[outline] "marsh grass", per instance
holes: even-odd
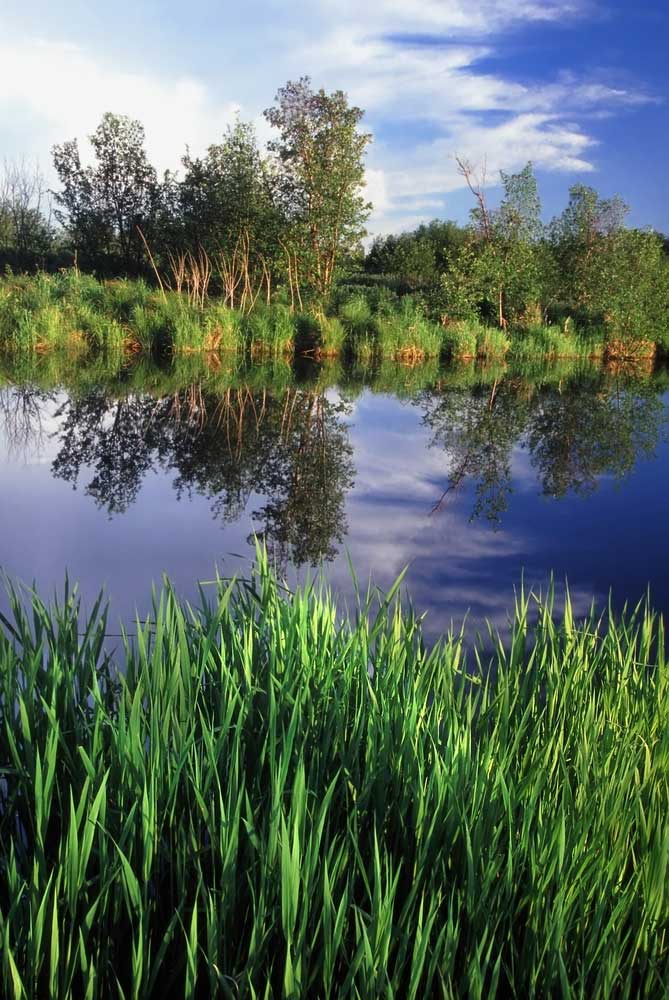
[[[662,623],[645,605],[627,614],[575,621],[569,599],[559,617],[550,604],[519,595],[505,643],[490,634],[487,653],[465,652],[457,633],[430,650],[423,642],[419,618],[395,597],[360,596],[358,608],[344,614],[321,583],[287,594],[262,555],[249,581],[202,588],[198,609],[181,604],[168,584],[155,596],[152,617],[112,649],[102,603],[85,619],[70,588],[56,607],[13,592],[0,635],[0,924],[2,991],[6,997],[326,997],[665,996],[669,972],[669,686]]]
[[[624,360],[654,357],[655,345],[645,340],[621,340],[603,326],[579,332],[569,316],[561,324],[545,325],[527,320],[507,333],[474,320],[462,320],[443,327],[429,320],[422,301],[407,295],[402,298],[373,289],[365,294],[344,289],[327,313],[319,303],[312,303],[312,312],[295,315],[284,301],[261,302],[245,314],[224,306],[220,299],[209,297],[195,302],[192,297],[175,291],[154,289],[141,280],[120,279],[103,282],[74,270],[53,275],[13,276],[0,280],[0,349],[7,351],[48,351],[82,344],[93,351],[161,353],[215,352],[272,356],[306,353],[317,357],[350,356],[358,361],[390,359],[413,363],[443,355],[457,361],[474,358],[486,362],[501,360],[508,354],[516,360],[602,358]]]
[[[344,350],[347,336],[345,328],[343,324],[339,318],[332,316],[323,316],[319,318],[319,336],[318,355],[325,358],[330,358],[340,356]]]
[[[270,306],[260,306],[243,317],[242,329],[252,356],[271,355],[275,356],[291,354],[293,350],[296,336],[296,321],[288,306],[281,303],[276,303]]]
[[[477,353],[477,340],[485,328],[479,322],[462,320],[451,323],[444,328],[443,337],[444,350],[448,357],[457,361],[464,361],[476,359]]]
[[[339,305],[338,316],[353,341],[374,331],[374,322],[372,309],[368,300],[364,294],[359,293],[352,295]]]
[[[553,360],[569,360],[602,358],[604,351],[604,344],[596,337],[583,335],[577,332],[573,326],[566,323],[562,326],[554,325],[533,325],[514,332],[511,338],[510,355],[515,359],[529,359],[541,357]]]
[[[442,351],[443,341],[443,329],[426,318],[421,309],[407,297],[394,316],[381,316],[377,318],[377,342],[379,354],[383,358],[412,362],[439,357]]]
[[[477,333],[476,348],[476,354],[478,358],[487,361],[499,359],[504,359],[510,347],[510,338],[505,331],[497,328],[485,327]]]

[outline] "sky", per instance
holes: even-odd
[[[148,154],[159,169],[177,169],[186,147],[196,156],[218,139],[237,114],[255,123],[262,142],[270,137],[262,113],[284,82],[308,74],[317,88],[342,89],[366,112],[364,122],[374,139],[368,154],[368,196],[375,206],[368,227],[372,235],[404,230],[435,217],[465,221],[472,202],[454,163],[457,154],[484,169],[494,203],[500,170],[515,171],[532,160],[539,180],[546,220],[563,210],[571,184],[587,182],[607,197],[619,192],[631,207],[629,223],[669,232],[669,204],[664,185],[669,144],[668,85],[669,8],[665,0],[366,0],[247,0],[244,4],[212,1],[63,0],[0,0],[0,158],[36,160],[52,184],[50,149],[56,143],[78,136],[82,146],[106,110],[140,119],[146,128]]]

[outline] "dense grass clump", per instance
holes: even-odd
[[[261,558],[249,582],[203,591],[199,611],[182,605],[168,586],[156,597],[152,619],[114,655],[100,605],[83,621],[75,593],[49,610],[34,596],[26,613],[17,597],[0,633],[0,924],[2,991],[6,997],[320,996],[325,997],[664,996],[669,975],[669,682],[661,623],[645,608],[619,619],[574,621],[569,603],[556,624],[551,607],[519,598],[509,638],[465,659],[461,637],[451,636],[434,650],[424,647],[419,619],[393,599],[366,599],[355,614],[340,616],[330,594],[318,585],[289,596]]]
[[[448,357],[458,360],[467,360],[477,358],[477,342],[487,328],[477,321],[466,321],[462,320],[451,323],[445,327],[443,336],[444,350]]]
[[[593,335],[585,336],[577,332],[571,323],[567,322],[563,326],[535,324],[514,332],[511,341],[511,354],[514,359],[523,359],[541,357],[552,359],[576,359],[601,358],[604,353],[604,342]]]
[[[380,357],[414,362],[427,358],[439,357],[442,351],[443,331],[441,327],[427,319],[422,310],[407,297],[403,301],[397,313],[391,316],[379,316],[376,321],[377,329],[377,344]]]

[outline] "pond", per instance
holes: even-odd
[[[133,364],[116,373],[42,363],[27,371],[5,370],[0,395],[0,567],[11,576],[35,583],[43,597],[62,589],[66,571],[79,585],[88,607],[102,586],[110,599],[112,621],[131,623],[135,613],[149,614],[151,586],[167,574],[183,598],[197,599],[197,582],[246,570],[252,558],[254,535],[261,536],[291,585],[323,565],[331,585],[349,601],[353,596],[349,559],[361,582],[387,587],[406,566],[405,590],[417,608],[428,612],[426,628],[431,637],[465,617],[477,628],[486,618],[503,627],[513,603],[514,586],[546,590],[552,573],[560,586],[566,577],[578,611],[586,611],[592,599],[604,608],[611,588],[615,607],[640,600],[648,587],[657,610],[669,611],[669,525],[666,500],[669,483],[668,375],[666,371],[559,365],[526,370],[390,365],[362,371],[337,364],[266,364],[242,371],[199,359],[169,370]]]

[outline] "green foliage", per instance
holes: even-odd
[[[602,341],[597,341],[594,337],[582,337],[568,324],[562,327],[555,325],[548,326],[537,324],[518,331],[511,339],[511,354],[514,359],[544,357],[557,359],[587,357],[602,355],[604,346]]]
[[[394,276],[400,283],[405,293],[434,286],[438,281],[440,273],[447,267],[449,256],[465,242],[467,233],[454,222],[434,220],[428,224],[421,225],[412,232],[376,238],[365,258],[365,271],[371,274]]]
[[[318,350],[320,354],[326,357],[331,356],[338,356],[343,352],[347,335],[347,331],[339,318],[328,316],[322,316],[319,321],[318,325],[319,329],[319,343]]]
[[[144,147],[145,133],[141,123],[123,116],[107,113],[94,133],[89,137],[96,161],[95,165],[83,167],[76,138],[53,148],[54,165],[62,188],[56,193],[57,217],[67,230],[73,247],[81,251],[89,261],[103,266],[110,261],[123,268],[136,272],[144,256],[144,249],[136,228],[143,228],[149,236],[161,194],[156,172],[148,161]]]
[[[610,338],[626,342],[643,341],[669,346],[669,264],[663,250],[661,238],[655,233],[636,230],[620,230],[608,238],[606,250],[606,270],[598,304],[606,322]]]
[[[347,330],[355,337],[369,332],[373,329],[372,310],[368,296],[360,292],[352,295],[340,304],[337,314]]]
[[[296,334],[296,325],[295,320],[288,307],[279,303],[269,308],[259,307],[243,318],[242,327],[245,336],[252,353],[262,354],[266,353],[275,355],[286,354],[292,351]]]
[[[307,76],[297,81],[290,81],[278,91],[275,104],[264,112],[267,120],[280,136],[268,146],[276,155],[279,163],[278,188],[284,211],[290,223],[290,244],[298,258],[301,280],[308,289],[324,302],[329,294],[342,257],[357,254],[364,233],[364,225],[371,208],[364,198],[364,153],[371,136],[358,128],[363,115],[361,110],[348,104],[347,96],[340,90],[327,94],[324,90],[314,91]]]
[[[474,243],[470,240],[447,257],[447,267],[441,277],[440,291],[437,298],[438,308],[443,321],[464,320],[474,320],[478,314],[482,294],[478,255]]]
[[[429,651],[413,611],[372,593],[353,616],[342,615],[324,586],[286,595],[262,557],[248,585],[217,582],[196,611],[181,606],[168,585],[155,599],[151,623],[136,622],[137,638],[124,640],[124,663],[116,665],[105,651],[106,616],[99,604],[82,620],[77,596],[67,588],[62,604],[49,610],[33,595],[25,613],[16,593],[0,639],[0,755],[7,780],[0,784],[2,984],[10,997],[196,996],[500,996],[517,995],[662,996],[669,973],[667,718],[669,703],[662,625],[646,607],[623,617],[575,621],[569,599],[562,614],[548,601],[518,597],[510,636],[467,658],[457,633]]]
[[[406,296],[395,315],[376,317],[377,347],[381,357],[415,361],[424,358],[439,357],[442,351],[443,335],[442,328],[428,319],[419,305]]]
[[[502,330],[490,327],[485,327],[477,332],[476,349],[477,356],[485,359],[494,358],[504,358],[510,347],[511,341],[510,337]]]
[[[176,229],[170,236],[175,245],[188,247],[195,252],[203,248],[212,256],[222,251],[231,256],[242,238],[249,239],[250,267],[258,268],[261,256],[274,267],[281,252],[279,245],[283,225],[275,198],[275,179],[269,162],[261,155],[253,126],[238,120],[233,127],[228,127],[221,143],[209,146],[205,158],[192,159],[188,153],[183,161],[185,174],[176,191],[178,206]]]

